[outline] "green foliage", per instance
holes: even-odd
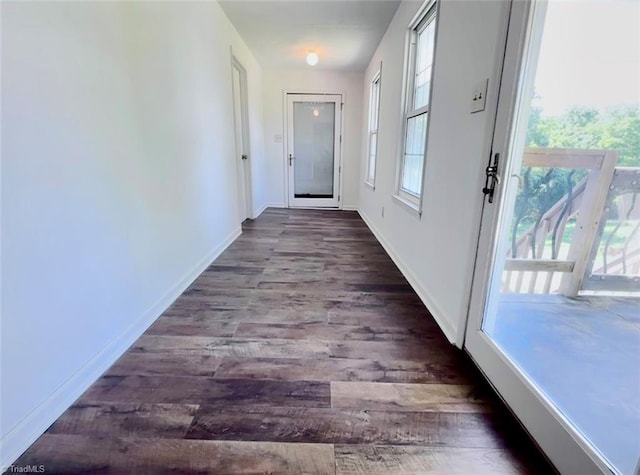
[[[527,229],[538,224],[543,215],[568,193],[586,176],[586,171],[556,168],[525,168],[521,175],[521,185],[516,200],[511,235],[512,257],[516,257],[516,241]],[[535,248],[537,243],[532,242],[531,257],[541,257],[536,255]]]
[[[612,149],[618,151],[620,155],[618,164],[621,166],[627,166],[640,167],[640,112],[637,106],[614,110],[600,122],[601,126],[601,130],[600,141],[598,145],[604,149]]]
[[[574,107],[561,116],[543,116],[540,107],[533,107],[530,114],[526,144],[530,147],[550,147],[607,150],[613,150],[619,153],[618,166],[640,167],[640,107],[636,105],[626,105],[610,109],[602,113],[595,109],[582,107]]]
[[[544,116],[541,107],[532,107],[529,118],[526,143],[527,147],[541,147],[583,149],[612,150],[619,152],[618,166],[640,167],[640,107],[636,105],[626,105],[610,109],[602,113],[593,108],[575,107],[560,116]],[[582,170],[539,168],[522,169],[520,189],[516,201],[511,232],[512,252],[515,258],[515,243],[519,236],[527,229],[537,224],[546,211],[572,190],[580,180],[586,176],[586,171]]]

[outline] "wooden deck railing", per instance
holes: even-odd
[[[589,256],[587,271],[582,284],[582,289],[591,291],[640,292],[640,168],[621,168],[615,169],[609,188],[604,207],[605,214],[609,214],[615,209],[616,215],[601,220],[598,227],[594,245]],[[625,236],[619,232],[626,223],[631,228]],[[605,233],[605,225],[610,221],[613,229],[609,233]],[[622,242],[617,246],[613,245],[615,238]]]
[[[605,205],[617,161],[617,152],[604,151],[539,148],[527,148],[523,154],[522,168],[557,168],[588,171],[586,177],[554,204],[527,230],[513,242],[505,263],[503,285],[503,292],[546,293],[557,291],[568,296],[575,296],[581,288],[593,247],[603,218]],[[565,256],[560,251],[567,223],[572,219],[576,220],[571,241]],[[551,236],[550,255],[545,256],[546,241]]]

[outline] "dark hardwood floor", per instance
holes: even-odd
[[[409,285],[357,214],[353,212],[267,209],[258,219],[244,223],[243,233],[155,323],[14,465],[44,465],[46,473],[85,474],[263,474],[545,474],[554,472],[485,383],[465,354],[451,346]]]

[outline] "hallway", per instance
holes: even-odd
[[[510,415],[493,394],[465,354],[451,346],[398,270],[356,212],[269,209],[255,220],[245,222],[242,234],[111,368],[14,464],[19,465],[44,465],[47,473],[193,473],[388,474],[417,473],[460,474],[554,473]]]

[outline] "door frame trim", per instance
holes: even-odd
[[[326,95],[341,96],[342,107],[340,111],[340,134],[342,138],[339,144],[340,157],[336,164],[339,166],[338,189],[338,193],[340,197],[337,208],[333,208],[320,207],[317,209],[343,209],[344,195],[343,191],[344,171],[344,143],[345,113],[347,102],[347,94],[343,91],[319,90],[303,89],[283,89],[282,99],[283,121],[282,126],[283,132],[282,162],[284,182],[284,204],[285,208],[291,208],[289,200],[289,177],[287,153],[289,128],[288,105],[288,95]]]

